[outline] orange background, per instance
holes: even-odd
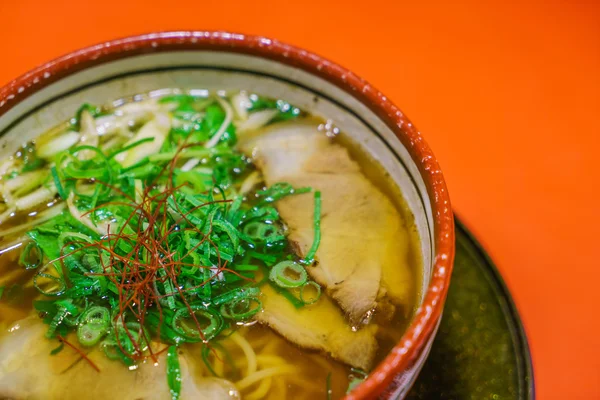
[[[486,247],[504,275],[522,315],[532,349],[538,399],[600,398],[600,313],[597,308],[600,297],[600,268],[599,255],[600,213],[598,203],[600,132],[600,3],[556,1],[543,3],[459,2],[410,4],[399,1],[268,1],[151,0],[61,1],[0,0],[0,85],[35,66],[71,50],[116,37],[155,30],[190,29],[224,29],[273,37],[314,51],[352,69],[391,97],[422,131],[438,157],[447,179],[455,209]]]

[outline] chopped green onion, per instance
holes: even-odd
[[[96,306],[92,306],[82,314],[81,319],[83,323],[108,327],[110,324],[110,311],[106,307]]]
[[[212,223],[213,229],[218,228],[227,234],[232,244],[233,253],[237,253],[239,245],[239,236],[235,227],[225,220],[213,220]]]
[[[172,327],[176,332],[187,339],[201,341],[199,340],[208,341],[215,337],[223,328],[223,321],[221,317],[218,313],[209,311],[209,309],[203,306],[189,306],[195,316],[192,317],[190,310],[186,307],[177,310],[173,316]],[[196,323],[198,323],[201,332],[198,331]],[[209,324],[202,323],[207,320]]]
[[[302,262],[305,264],[312,264],[320,243],[321,235],[321,231],[320,227],[321,221],[321,191],[315,191],[314,196],[314,200],[315,204],[314,209],[314,238],[313,243],[309,251],[306,256]]]
[[[105,354],[110,360],[120,360],[126,365],[130,366],[134,365],[134,361],[120,349],[117,343],[117,339],[113,331],[107,337],[101,344]],[[130,339],[126,336],[125,342],[129,350],[134,350]],[[121,335],[128,335],[122,329]],[[124,348],[123,342],[119,338],[119,342]]]
[[[91,105],[88,103],[84,103],[76,112],[74,118],[72,118],[70,122],[73,127],[78,131],[80,127],[81,116],[84,111],[86,111],[94,118],[101,115],[101,111],[98,107]]]
[[[208,358],[208,356],[210,352],[210,348],[206,346],[204,346],[201,351],[202,359],[210,373],[215,377],[219,377],[219,376],[215,371],[210,362]]]
[[[68,194],[65,190],[60,180],[57,170],[55,166],[51,166],[51,172],[57,192],[59,195],[63,200],[67,200],[68,196]]]
[[[94,243],[94,240],[89,236],[82,233],[76,232],[62,232],[58,237],[58,244],[62,250],[66,245],[81,244],[82,241],[92,244]]]
[[[180,364],[176,346],[170,346],[167,353],[166,368],[167,378],[171,396],[172,400],[178,400],[180,397],[182,380]]]
[[[367,378],[367,373],[361,370],[352,367],[351,372],[352,370],[352,374],[350,377],[348,388],[346,393],[348,394],[353,390]]]
[[[41,265],[43,256],[41,248],[34,242],[29,242],[22,251],[19,260],[19,264],[24,267],[28,270],[37,268]]]
[[[79,342],[84,346],[88,347],[96,345],[104,336],[107,332],[108,328],[103,326],[89,323],[79,324],[77,334]]]
[[[25,148],[26,158],[15,159],[20,179],[34,189],[41,184],[54,200],[56,192],[68,205],[40,223],[23,228],[32,242],[24,246],[19,261],[26,269],[38,268],[46,261],[50,262],[33,278],[34,288],[51,299],[33,302],[48,327],[47,336],[76,334],[80,344],[87,347],[100,344],[107,357],[131,365],[149,354],[149,340],[159,340],[170,345],[208,341],[219,338],[225,328],[253,318],[262,308],[261,285],[267,283],[299,309],[318,300],[321,288],[310,280],[301,263],[294,262],[279,214],[273,203],[288,196],[310,192],[312,188],[300,188],[281,182],[249,195],[252,191],[242,189],[248,173],[258,175],[248,158],[235,149],[237,123],[228,120],[233,115],[227,98],[199,98],[186,94],[160,100],[146,99],[126,105],[118,111],[107,110],[107,117],[94,121],[101,129],[94,133],[89,120],[104,111],[85,104],[73,119],[71,129],[82,130],[83,135],[60,128],[60,143],[48,138],[45,151],[32,143]],[[262,109],[271,109],[267,123],[300,115],[300,110],[284,102],[255,97],[250,114]],[[171,398],[180,398],[181,374],[176,346],[170,346],[167,355],[167,371]],[[315,193],[315,244],[307,256],[314,257],[320,238],[320,193]],[[11,289],[0,288],[4,300],[11,297]],[[18,181],[11,181],[15,188],[31,191]],[[209,368],[207,347],[203,346],[202,356]],[[40,181],[22,173],[30,168]],[[11,188],[10,192],[18,201],[19,195]],[[131,133],[129,142],[122,133]],[[107,136],[95,135],[103,130]],[[217,339],[210,345],[219,346]]]
[[[229,303],[223,304],[220,309],[221,315],[225,318],[240,321],[244,321],[249,319],[262,310],[262,302],[257,297],[251,296],[247,297],[237,298]]]
[[[143,326],[142,326],[137,322],[128,322],[124,324],[118,322],[112,334],[112,340],[115,346],[119,347],[119,350],[123,349],[124,351],[119,351],[124,354],[127,358],[137,353],[136,346],[143,351],[147,346],[147,340],[148,336]]]
[[[298,263],[291,261],[283,261],[274,266],[271,270],[269,275],[269,279],[281,287],[288,288],[299,287],[303,285],[307,282],[307,274],[304,268]]]
[[[36,289],[41,293],[47,296],[59,296],[65,292],[66,286],[65,282],[61,279],[52,275],[44,273],[37,273],[33,278],[33,284]],[[50,289],[44,289],[40,286],[43,284],[39,282],[40,277],[46,279],[53,284],[58,286],[51,287]]]
[[[50,353],[51,355],[55,355],[61,352],[64,348],[64,343],[62,342],[60,342],[59,346],[58,346],[51,351]]]
[[[272,265],[277,261],[277,257],[273,255],[267,254],[259,253],[255,251],[251,251],[247,253],[252,257],[259,260],[263,261],[268,266]]]
[[[119,154],[127,151],[144,143],[151,142],[152,142],[156,139],[153,137],[147,137],[149,138],[144,138],[136,141],[128,145],[124,146],[113,152],[109,154],[107,158],[110,159],[114,158],[115,156]]]
[[[212,305],[219,306],[226,303],[230,303],[238,299],[249,297],[256,297],[260,294],[260,290],[256,287],[250,287],[242,289],[237,288],[221,295],[217,296],[212,299]]]
[[[269,187],[268,189],[256,192],[258,195],[263,197],[263,203],[271,203],[279,200],[285,197],[296,194],[300,194],[310,192],[312,189],[308,187],[295,189],[291,184],[284,182],[278,182]]]
[[[305,284],[300,287],[299,295],[301,300],[306,304],[308,305],[313,304],[318,301],[321,295],[321,287],[316,282],[312,281],[307,281]],[[316,294],[312,297],[307,299],[306,297],[305,290],[310,287],[313,287],[316,292]]]
[[[299,309],[305,306],[306,304],[293,295],[289,290],[278,285],[273,282],[269,281],[269,285],[278,293],[288,300],[296,309]]]
[[[53,338],[58,327],[68,315],[69,311],[64,307],[63,307],[58,306],[58,311],[52,319],[49,325],[49,329],[46,333],[46,337],[49,338]]]
[[[244,226],[243,233],[247,236],[254,241],[261,242],[270,242],[278,240],[281,240],[285,238],[279,231],[277,227],[272,224],[268,224],[264,222],[256,221],[252,221]]]

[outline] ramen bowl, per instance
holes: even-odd
[[[82,103],[103,103],[108,99],[123,98],[138,93],[160,93],[160,89],[174,87],[199,88],[210,90],[232,90],[242,88],[274,98],[282,98],[313,114],[326,116],[358,146],[384,168],[390,178],[400,189],[406,203],[412,212],[420,239],[420,252],[423,268],[417,309],[401,339],[360,385],[346,395],[348,399],[401,398],[406,395],[426,359],[440,320],[451,276],[454,253],[454,232],[453,215],[444,179],[434,155],[421,134],[406,116],[382,93],[350,71],[315,54],[268,38],[221,32],[180,31],[148,34],[111,41],[74,52],[47,63],[27,73],[0,89],[0,150],[4,156],[13,153],[18,146],[72,116]]]

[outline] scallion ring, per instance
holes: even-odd
[[[67,245],[82,244],[80,243],[86,242],[91,244],[95,243],[93,239],[87,235],[81,233],[75,232],[62,232],[58,237],[58,243],[61,249],[63,249]]]
[[[51,275],[44,273],[37,273],[33,278],[33,284],[36,289],[41,293],[47,296],[59,296],[65,292],[66,286],[65,282],[61,278]],[[40,277],[46,279],[53,283],[58,285],[58,287],[51,287],[51,290],[42,289],[41,285],[44,284],[39,282]]]
[[[243,231],[244,234],[253,240],[259,242],[263,242],[270,241],[277,237],[281,236],[276,226],[262,222],[256,221],[251,221],[244,226]]]
[[[114,331],[115,343],[124,353],[128,357],[135,355],[142,355],[137,351],[144,352],[148,346],[147,342],[148,334],[144,328],[137,322],[128,322],[123,325],[122,323],[118,323]]]
[[[38,268],[41,264],[43,255],[41,248],[34,242],[29,242],[25,247],[21,253],[19,260],[19,264],[29,270]]]
[[[81,322],[87,324],[104,326],[108,327],[110,324],[110,311],[106,307],[98,306],[93,306],[84,312],[81,318]]]
[[[79,342],[84,346],[88,347],[96,345],[104,336],[107,333],[108,329],[100,325],[90,324],[80,324],[78,327],[77,334]]]
[[[299,264],[293,261],[284,261],[273,266],[270,272],[269,279],[281,287],[288,288],[300,287],[307,282],[307,274],[304,268]]]
[[[220,310],[221,315],[225,318],[240,321],[245,321],[257,314],[262,308],[262,303],[256,296],[248,296],[235,299],[228,303],[221,305]]]
[[[102,338],[108,332],[110,324],[110,312],[106,307],[96,306],[92,306],[82,314],[79,319],[80,323],[78,327],[78,338],[80,343],[85,346],[92,346],[98,343]]]
[[[299,295],[300,299],[304,304],[308,305],[313,304],[318,301],[321,295],[321,287],[316,282],[312,281],[307,281],[305,284],[300,287]],[[316,295],[314,297],[307,300],[305,297],[305,292],[304,294],[305,289],[309,287],[309,286],[313,287],[316,291]]]
[[[190,308],[185,307],[176,311],[173,317],[172,324],[173,329],[179,334],[184,337],[191,340],[201,340],[208,341],[215,337],[222,329],[224,324],[220,315],[202,306],[190,306]],[[201,334],[199,333],[197,325],[200,325]],[[191,316],[190,310],[194,313],[194,317]],[[202,323],[207,320],[209,323]]]
[[[116,343],[116,339],[114,338],[114,334],[111,334],[102,342],[101,346],[103,349],[106,356],[111,360],[118,360],[122,357],[119,356],[120,351]]]

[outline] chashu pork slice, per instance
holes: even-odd
[[[0,399],[35,399],[53,400],[86,399],[161,400],[171,399],[166,373],[165,354],[160,356],[157,367],[151,362],[142,363],[136,370],[131,371],[121,362],[109,360],[100,348],[91,351],[86,355],[99,367],[100,373],[95,370],[73,350],[66,345],[60,353],[53,356],[49,354],[57,345],[57,340],[47,340],[44,335],[48,327],[36,318],[27,318],[14,325],[11,333],[3,334],[0,338]],[[181,399],[209,400],[216,399],[238,399],[239,395],[233,384],[225,380],[214,378],[197,378],[192,376],[185,356],[180,356],[182,379]]]
[[[356,368],[370,370],[378,347],[375,336],[377,325],[369,325],[357,331],[353,330],[348,324],[341,311],[326,295],[322,295],[316,303],[297,309],[285,298],[274,290],[268,283],[261,287],[263,309],[255,316],[258,321],[269,326],[292,343],[304,348],[322,351],[327,353],[334,358]]]
[[[280,182],[287,182],[297,188],[309,186],[321,192],[322,203],[321,216],[321,241],[315,258],[316,264],[307,267],[308,272],[344,310],[352,324],[356,325],[372,310],[380,305],[382,310],[390,310],[389,304],[408,305],[414,292],[414,282],[409,263],[409,239],[407,230],[400,215],[389,199],[366,178],[344,147],[334,143],[310,120],[276,123],[240,142],[241,149],[251,156],[261,170],[268,186]],[[306,256],[313,242],[314,234],[314,205],[313,194],[308,193],[287,197],[277,202],[276,206],[289,230],[289,239],[296,248],[300,256]]]

